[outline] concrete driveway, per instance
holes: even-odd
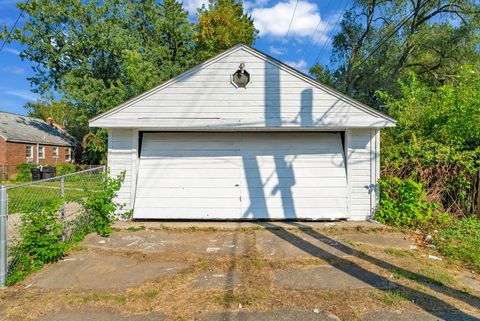
[[[392,231],[380,225],[371,223],[275,223],[121,222],[109,238],[90,235],[62,261],[49,265],[20,284],[0,292],[0,308],[2,320],[201,320],[209,321],[222,320],[296,320],[359,320],[363,321],[444,320],[467,321],[480,320],[478,313],[480,306],[480,282],[477,276],[446,261],[429,259],[432,249],[416,249],[414,237]]]

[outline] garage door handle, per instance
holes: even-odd
[[[238,187],[239,185],[240,184],[235,184],[235,187]]]

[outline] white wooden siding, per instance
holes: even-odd
[[[274,61],[266,59],[247,48],[241,47],[212,63],[188,73],[169,85],[155,90],[115,112],[110,113],[93,121],[90,125],[100,127],[126,127],[146,129],[174,129],[185,128],[190,129],[201,128],[217,129],[280,128],[329,128],[340,129],[356,127],[380,127],[391,126],[393,122],[371,111],[360,108],[341,96],[325,90]],[[243,61],[252,81],[246,89],[239,89],[231,84],[230,77]]]
[[[124,205],[122,212],[124,212],[132,209],[133,207],[136,177],[136,168],[138,160],[137,152],[138,138],[137,130],[127,129],[109,129],[108,150],[108,167],[110,171],[110,175],[113,177],[119,176],[123,170],[125,173],[125,179],[117,195],[116,202]]]
[[[134,218],[170,218],[203,219],[207,218],[226,219],[290,218],[319,219],[346,218],[348,214],[347,206],[346,175],[344,155],[340,134],[328,133],[150,133],[144,133],[138,176],[134,214]]]
[[[348,145],[347,158],[349,174],[349,190],[350,220],[364,220],[370,217],[373,213],[378,200],[377,191],[377,181],[379,177],[379,155],[379,149],[380,139],[378,130],[370,129],[351,129],[347,131],[347,138]]]

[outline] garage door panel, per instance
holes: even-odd
[[[238,143],[232,142],[219,142],[212,141],[208,142],[186,143],[182,144],[181,142],[162,142],[162,150],[169,151],[181,150],[184,151],[198,151],[207,152],[211,150],[213,151],[220,150],[224,150],[229,151],[238,149]],[[144,146],[147,150],[155,147],[158,143],[148,141]]]
[[[330,208],[334,208],[343,207],[345,203],[346,199],[344,197],[338,198],[330,197],[332,198],[291,198],[290,195],[283,195],[279,191],[275,196],[268,195],[264,198],[249,198],[250,203],[242,202],[242,207],[261,207],[261,202],[264,202],[268,209],[272,210],[275,209],[281,210],[287,208],[310,208],[315,209]]]
[[[239,187],[223,188],[215,188],[212,192],[212,189],[202,188],[187,187],[177,188],[170,187],[158,188],[151,188],[139,187],[137,190],[138,193],[142,195],[142,198],[167,198],[171,197],[184,198],[188,199],[191,198],[195,198],[210,197],[213,192],[216,198],[233,198],[238,197],[239,193]]]
[[[168,197],[160,198],[162,197],[152,198],[141,198],[137,200],[136,206],[139,208],[145,208],[147,207],[161,209],[166,209],[178,206],[181,204],[188,205],[189,208],[198,208],[196,209],[209,208],[214,209],[218,207],[225,208],[234,208],[238,209],[238,197],[229,197],[231,198],[226,197],[222,198],[214,197],[190,197],[187,199],[183,197]]]
[[[290,167],[283,165],[285,166],[279,166],[276,168],[269,168],[259,167],[258,169],[252,168],[246,168],[242,174],[242,177],[262,177],[268,179],[273,176],[280,178],[288,178],[292,177],[293,179],[298,178],[317,178],[321,179],[335,177],[341,178],[345,178],[345,169],[341,168],[302,168]]]
[[[149,157],[155,158],[164,157],[170,157],[168,158],[177,157],[192,157],[199,158],[218,157],[218,158],[231,156],[238,157],[240,152],[234,149],[230,150],[220,149],[222,150],[199,150],[195,149],[183,150],[179,149],[171,150],[162,150],[154,151],[156,150],[142,150],[142,157],[148,158]]]
[[[193,180],[190,178],[166,178],[162,179],[154,178],[143,178],[139,179],[137,184],[144,187],[154,188],[173,187],[181,188],[185,187],[204,188],[214,188],[233,187],[238,184],[238,181],[230,178],[213,178],[197,179]],[[143,195],[139,194],[140,198]]]
[[[204,169],[195,168],[197,169],[183,169],[161,168],[157,169],[153,168],[148,168],[150,169],[140,172],[138,178],[155,178],[159,179],[178,178],[191,178],[195,179],[200,178],[227,178],[238,177],[239,173],[238,168],[226,169],[222,168],[218,169],[211,168],[207,169],[203,168]]]
[[[344,170],[343,165],[343,157],[323,157],[320,155],[316,155],[319,157],[311,157],[309,158],[303,157],[307,155],[285,155],[284,157],[279,159],[284,161],[287,164],[283,166],[279,166],[279,162],[275,160],[275,158],[271,156],[258,156],[256,157],[252,156],[247,158],[243,158],[243,168],[248,169],[256,168],[269,169],[275,169],[284,167],[288,166],[292,166],[295,168],[325,168],[329,169],[336,168],[339,166]]]
[[[247,219],[292,219],[292,220],[301,218],[302,219],[308,219],[317,220],[326,219],[341,218],[345,216],[344,209],[334,208],[324,208],[320,209],[302,208],[298,209],[284,208],[277,210],[267,209],[263,207],[258,208],[252,208],[246,209],[243,213],[242,218]]]
[[[184,157],[180,158],[176,157],[149,158],[142,158],[142,168],[165,169],[220,169],[218,168],[227,169],[237,169],[242,165],[242,160],[238,157],[222,157],[218,158],[212,157]]]
[[[239,208],[225,208],[217,207],[213,209],[180,207],[171,207],[167,209],[159,209],[147,207],[143,208],[135,207],[134,217],[138,219],[149,219],[153,218],[170,219],[238,219],[242,217],[242,214]],[[158,216],[160,212],[161,216]]]
[[[134,218],[231,219],[254,218],[293,218],[314,219],[339,217],[346,217],[347,211],[346,190],[346,174],[344,164],[343,148],[339,134],[329,133],[146,133],[143,137],[134,210]]]
[[[346,194],[346,187],[344,186],[337,187],[319,188],[310,188],[294,186],[290,188],[291,195],[296,198],[298,197],[311,198],[320,198],[320,199],[332,197],[340,197],[344,198]],[[261,187],[241,187],[241,195],[260,195],[263,193],[266,195],[270,195],[273,193],[273,189],[265,189]]]
[[[290,177],[283,179],[275,177],[271,177],[270,179],[265,178],[261,183],[264,189],[283,188],[292,188],[295,186],[300,186],[306,188],[338,187],[346,187],[346,182],[345,178],[341,177],[317,178],[301,178],[301,182],[299,182],[300,178],[296,180]],[[258,177],[250,176],[251,177],[243,178],[240,182],[240,186],[252,186],[256,186],[257,182],[253,183],[249,183],[249,181],[259,181]]]

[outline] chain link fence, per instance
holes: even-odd
[[[61,236],[62,241],[68,242],[75,236],[77,231],[88,226],[88,218],[83,209],[82,202],[86,199],[90,192],[98,191],[101,185],[105,168],[101,166],[88,169],[74,173],[17,185],[1,186],[0,191],[0,287],[4,287],[11,271],[13,271],[18,263],[19,257],[16,253],[17,244],[22,240],[22,225],[28,216],[36,213],[40,213],[53,203],[61,203],[60,210],[56,214],[62,227]],[[49,233],[43,230],[38,233]]]

